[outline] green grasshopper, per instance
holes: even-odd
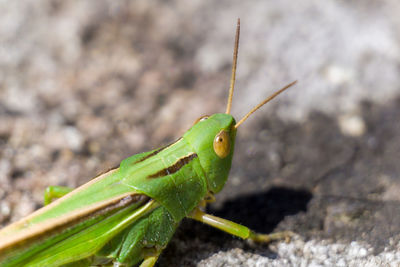
[[[113,266],[132,266],[140,263],[142,267],[154,266],[160,254],[169,242],[181,220],[186,217],[199,221],[241,238],[265,243],[286,237],[291,233],[285,232],[269,234],[259,234],[242,225],[207,214],[203,211],[206,204],[214,201],[214,195],[222,190],[227,179],[231,166],[237,129],[254,111],[297,82],[292,82],[263,101],[253,109],[238,122],[230,114],[236,71],[240,26],[240,20],[238,20],[236,32],[230,88],[226,112],[200,117],[190,129],[174,143],[154,150],[134,155],[122,161],[119,167],[101,175],[74,190],[69,188],[56,186],[47,188],[45,195],[45,206],[28,216],[0,230],[0,266]]]

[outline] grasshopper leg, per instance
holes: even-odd
[[[215,202],[215,200],[216,200],[214,195],[210,193],[208,194],[207,195],[201,202],[200,201],[199,207],[205,208],[207,205],[207,204]]]
[[[158,254],[156,255],[150,256],[145,258],[144,260],[139,267],[153,267],[157,261],[159,257],[160,254]]]
[[[211,215],[207,214],[200,210],[201,209],[196,208],[188,217],[193,219],[204,223],[228,233],[246,240],[251,240],[255,242],[264,243],[269,243],[273,241],[280,240],[285,239],[283,240],[289,241],[293,233],[289,231],[280,232],[269,234],[263,234],[257,233],[251,230],[247,227],[228,220]]]
[[[50,204],[53,200],[61,197],[72,191],[73,189],[68,187],[60,186],[50,186],[46,188],[44,195],[44,205],[46,205]]]

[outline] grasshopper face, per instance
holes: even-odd
[[[208,190],[214,193],[218,193],[223,187],[228,177],[229,171],[231,166],[234,149],[235,139],[236,135],[235,120],[230,114],[217,113],[209,117],[204,116],[183,136],[199,156],[200,162],[206,176],[208,186]]]

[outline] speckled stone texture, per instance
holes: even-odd
[[[201,115],[224,111],[229,83],[236,18],[241,17],[242,27],[236,89],[232,113],[238,118],[263,98],[292,80],[299,80],[297,85],[258,112],[239,129],[233,166],[227,186],[217,197],[217,202],[209,207],[209,212],[244,224],[260,232],[291,230],[298,233],[290,244],[279,242],[268,246],[247,243],[193,221],[185,220],[160,259],[159,266],[400,266],[400,67],[400,2],[395,0],[340,1],[335,0],[271,1],[79,1],[22,0],[0,2],[0,224],[5,225],[22,217],[42,206],[43,191],[49,185],[79,186],[97,174],[116,165],[127,156],[165,144],[176,139]]]

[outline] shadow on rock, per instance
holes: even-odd
[[[307,207],[309,202],[312,198],[312,194],[306,190],[296,190],[283,187],[273,187],[266,192],[262,192],[249,195],[240,196],[234,199],[225,201],[220,208],[214,208],[210,206],[207,212],[213,215],[239,223],[246,226],[255,231],[263,233],[271,233],[282,220],[287,216],[307,212]],[[178,260],[180,265],[189,266],[195,266],[194,262],[199,262],[221,251],[227,251],[233,248],[238,248],[271,258],[276,258],[276,253],[263,246],[261,250],[259,245],[249,247],[248,243],[227,233],[195,221],[186,219],[183,220],[174,237],[163,254],[160,259],[160,266],[176,264]]]
[[[244,225],[255,231],[263,233],[269,233],[273,231],[279,223],[283,220],[285,216],[294,215],[300,212],[307,212],[307,205],[313,196],[310,191],[300,189],[298,190],[282,187],[273,187],[269,191],[239,197],[232,200],[226,201],[220,209],[214,209],[210,206],[209,213]]]

